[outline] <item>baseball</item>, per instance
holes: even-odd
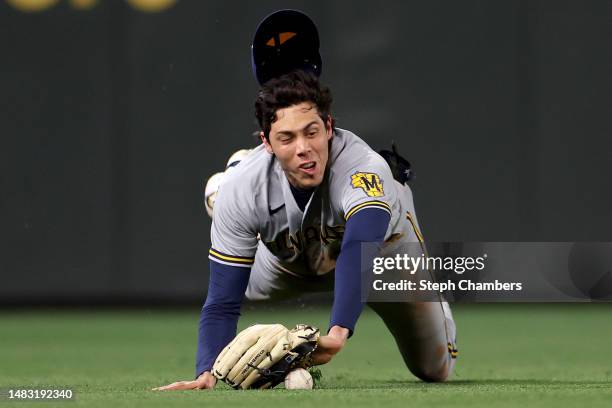
[[[293,390],[303,390],[312,389],[314,384],[313,379],[309,372],[302,368],[297,368],[289,373],[286,377],[284,383],[286,389]]]

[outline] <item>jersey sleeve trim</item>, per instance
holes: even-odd
[[[244,257],[232,255],[225,254],[212,248],[209,251],[209,259],[214,261],[225,265],[245,267],[251,267],[254,262],[254,258],[250,257]]]
[[[348,220],[353,215],[359,211],[366,208],[378,208],[383,210],[387,212],[392,215],[391,207],[386,203],[382,201],[373,200],[366,202],[362,203],[355,206],[350,209],[345,216],[345,220]]]

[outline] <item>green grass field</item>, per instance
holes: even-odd
[[[64,402],[65,406],[110,407],[246,406],[250,407],[311,406],[384,406],[514,407],[520,404],[531,407],[555,407],[564,406],[612,407],[612,305],[576,304],[572,305],[460,305],[455,307],[460,354],[452,381],[444,384],[425,384],[415,379],[406,369],[392,339],[376,315],[367,310],[360,320],[356,334],[342,352],[331,364],[321,367],[323,377],[314,391],[288,391],[281,388],[263,391],[234,391],[222,385],[211,391],[153,392],[149,388],[181,379],[192,379],[198,316],[198,308],[172,311],[138,310],[98,312],[37,311],[0,312],[0,389],[15,386],[42,386],[69,387],[75,390],[75,402]],[[329,309],[305,307],[282,311],[268,307],[244,310],[240,328],[256,322],[281,322],[287,325],[304,322],[326,327]],[[19,407],[41,406],[37,403],[17,403]],[[0,405],[15,404],[4,400]],[[57,406],[54,402],[43,406]]]

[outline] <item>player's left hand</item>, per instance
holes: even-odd
[[[191,390],[210,389],[214,388],[216,382],[216,378],[208,371],[201,374],[196,380],[190,381],[180,381],[176,382],[163,386],[158,387],[151,389],[154,391],[181,390]]]
[[[344,346],[349,335],[349,330],[340,326],[333,326],[329,331],[329,333],[325,336],[320,336],[317,343],[317,347],[311,356],[313,365],[320,365],[328,363]]]

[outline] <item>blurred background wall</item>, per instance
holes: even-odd
[[[210,220],[202,207],[203,184],[209,175],[222,170],[232,151],[255,145],[253,103],[257,87],[251,72],[249,44],[258,22],[273,10],[293,7],[307,12],[319,26],[324,80],[335,94],[334,112],[339,126],[354,131],[377,149],[388,147],[393,139],[415,168],[417,178],[413,186],[418,216],[428,241],[612,241],[612,192],[610,188],[612,133],[612,3],[605,1],[384,1],[330,1],[62,0],[0,0],[0,180],[0,304],[131,302],[191,303],[201,301],[206,293]]]

